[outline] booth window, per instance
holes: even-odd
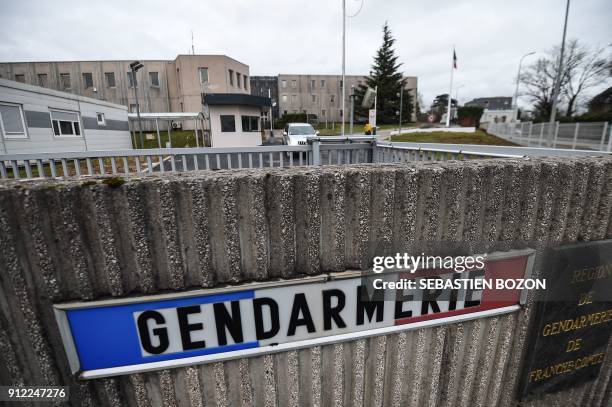
[[[235,116],[233,115],[220,115],[221,128],[221,132],[235,132]]]
[[[257,116],[241,116],[242,126],[242,131],[245,132],[254,132],[259,131],[259,117]]]
[[[79,115],[77,112],[57,111],[51,110],[51,118],[53,127],[54,135],[57,136],[81,136]]]
[[[5,138],[27,138],[25,122],[23,112],[21,106],[8,104],[0,104],[0,127]]]

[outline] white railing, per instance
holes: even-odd
[[[156,173],[228,169],[259,168],[271,168],[316,165],[337,165],[371,163],[385,163],[415,161],[438,161],[486,158],[519,158],[528,156],[575,155],[590,155],[603,153],[590,150],[578,150],[451,144],[393,142],[380,142],[371,137],[311,137],[306,145],[220,148],[184,148],[45,153],[0,155],[0,178],[7,179],[86,177],[106,175],[123,176],[143,175]]]
[[[575,149],[588,149],[608,152],[612,151],[612,126],[607,122],[593,122],[561,123],[557,122],[549,133],[549,123],[517,122],[511,123],[491,123],[488,125],[487,132],[515,143],[529,147],[534,146],[541,147]]]

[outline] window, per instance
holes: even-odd
[[[330,96],[330,102],[333,103],[334,103],[335,99],[335,95],[333,94],[331,95]]]
[[[234,71],[230,69],[229,71],[228,69],[229,75],[229,81],[231,86],[234,86]]]
[[[244,83],[244,89],[247,90],[248,90],[248,78],[245,74],[243,77]]]
[[[221,128],[221,132],[235,132],[235,116],[233,115],[220,115]]]
[[[25,83],[25,75],[23,74],[15,74],[15,81],[22,83]]]
[[[243,116],[241,117],[242,125],[242,131],[245,132],[255,132],[259,131],[259,122],[260,118],[257,116]]]
[[[324,109],[321,110],[321,114],[324,118],[326,115],[326,110]]]
[[[54,135],[57,136],[81,136],[79,114],[76,112],[61,111],[57,111],[51,110],[51,118],[53,127]]]
[[[312,94],[311,96],[311,100],[312,102],[316,102],[316,95]]]
[[[291,82],[291,86],[292,88],[296,88],[297,87],[297,83],[296,80],[292,80]]]
[[[150,86],[153,87],[159,87],[160,85],[159,80],[159,76],[158,72],[149,72]]]
[[[321,88],[325,87],[325,80],[321,80],[320,82]]]
[[[281,82],[281,86],[282,88],[286,88],[287,86],[287,82],[286,80],[282,80]]]
[[[314,88],[315,86],[315,80],[311,80],[311,88]]]
[[[100,126],[106,126],[106,122],[104,113],[98,113],[96,114],[97,118],[97,124]]]
[[[135,104],[130,104],[129,107],[129,111],[132,113],[136,113],[137,111],[137,105]]]
[[[128,87],[133,88],[137,85],[137,78],[134,72],[130,71],[131,72],[127,72]]]
[[[1,132],[5,138],[27,138],[25,122],[22,109],[19,105],[0,104],[0,122]]]
[[[297,102],[297,95],[291,95],[291,102],[292,104],[296,104]]]
[[[71,87],[71,81],[70,74],[68,73],[60,73],[60,85],[61,89],[70,89]]]
[[[114,72],[106,72],[105,75],[106,86],[109,88],[115,88],[116,84],[115,83],[115,76]]]
[[[343,110],[341,109],[339,109],[339,116],[342,117],[343,115]]]
[[[341,89],[343,85],[343,81],[341,79],[339,82],[339,86]]]
[[[286,95],[282,95],[281,98],[282,102],[287,102],[288,100],[288,96]]]
[[[48,85],[47,74],[42,73],[44,74],[38,74],[37,76],[38,86],[45,87]]]
[[[93,88],[93,80],[92,73],[84,73],[82,74],[83,78],[83,84],[85,89]]]
[[[207,67],[200,67],[198,68],[198,72],[199,80],[201,85],[205,84],[209,82],[208,69]]]
[[[237,87],[240,88],[241,86],[241,74],[237,72],[236,75],[237,83]]]

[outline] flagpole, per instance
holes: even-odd
[[[447,112],[446,127],[450,127],[451,108],[452,94],[453,82],[454,66],[455,50],[453,45],[453,53],[451,59],[451,69],[450,84],[450,88],[448,98],[448,105]]]

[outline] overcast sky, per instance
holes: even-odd
[[[0,61],[131,59],[172,59],[178,54],[191,52],[191,29],[195,38],[195,52],[203,54],[225,54],[249,65],[251,75],[272,75],[280,73],[302,73],[325,74],[341,73],[341,0],[335,0],[170,0],[106,0],[97,2],[64,0],[0,0]],[[356,17],[347,19],[346,74],[368,74],[375,51],[381,45],[381,27],[387,20],[396,39],[395,47],[405,74],[418,76],[419,91],[423,94],[425,104],[429,104],[435,95],[448,92],[450,62],[453,44],[456,48],[459,69],[455,73],[455,90],[460,84],[459,98],[462,103],[474,97],[512,95],[518,62],[522,54],[531,51],[542,52],[561,42],[565,0],[364,0],[362,10]],[[587,44],[605,46],[612,43],[612,2],[608,0],[575,0],[570,7],[568,38],[576,38]],[[347,0],[347,14],[354,14],[359,8],[362,0]]]

